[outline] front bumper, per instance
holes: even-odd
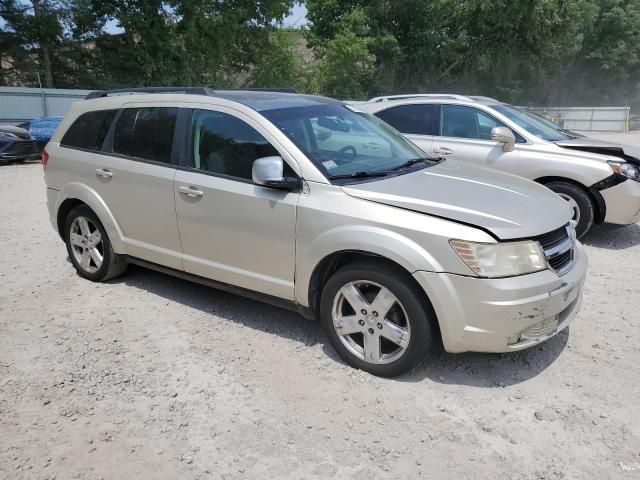
[[[640,221],[640,183],[629,179],[617,185],[600,191],[600,193],[604,199],[606,206],[606,211],[605,222],[617,224],[632,224]]]
[[[507,352],[525,349],[549,339],[568,326],[580,308],[582,300],[582,291],[587,269],[587,258],[582,246],[576,242],[575,253],[575,263],[572,269],[561,277],[549,270],[516,277],[497,279],[485,279],[445,273],[417,272],[413,275],[431,299],[439,323],[445,350],[454,353],[469,351],[484,352]]]
[[[40,157],[35,140],[17,140],[13,141],[0,143],[0,161],[18,161],[36,159]]]

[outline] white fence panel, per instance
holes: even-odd
[[[91,91],[87,90],[45,89],[14,87],[0,87],[0,123],[17,123],[35,118],[46,116],[64,116],[73,103],[83,99]]]
[[[628,132],[630,107],[535,107],[527,109],[544,116],[553,121],[561,127],[572,130],[585,131],[620,132]]]

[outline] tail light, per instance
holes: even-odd
[[[49,159],[49,154],[45,151],[47,150],[43,150],[41,157],[41,161],[44,169],[46,169]]]

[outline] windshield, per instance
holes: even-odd
[[[262,114],[288,136],[318,167],[330,179],[338,179],[374,176],[381,177],[401,173],[435,163],[426,154],[385,123],[373,116],[360,111],[353,107],[340,104],[322,104],[310,106],[285,108],[262,112]]]
[[[490,107],[508,118],[526,131],[542,139],[550,141],[556,141],[565,140],[569,138],[575,138],[575,136],[564,130],[552,122],[537,115],[528,112],[524,110],[510,105],[498,104]]]

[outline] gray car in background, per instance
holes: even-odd
[[[640,149],[589,138],[564,129],[537,115],[491,98],[445,94],[417,94],[380,97],[358,104],[358,108],[374,114],[404,134],[425,151],[434,156],[460,160],[519,175],[543,184],[564,198],[573,209],[578,237],[582,236],[596,223],[632,224],[640,221]]]
[[[441,341],[447,351],[512,352],[541,343],[564,329],[579,311],[588,259],[575,235],[570,207],[555,194],[535,182],[452,159],[443,161],[431,157],[376,117],[329,98],[271,92],[221,91],[205,89],[150,89],[123,96],[123,92],[96,92],[90,100],[75,103],[42,154],[51,223],[65,243],[69,257],[81,277],[102,282],[123,274],[129,262],[299,311],[306,316],[320,319],[335,350],[351,365],[381,376],[394,376],[413,368]]]

